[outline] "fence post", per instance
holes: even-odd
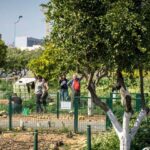
[[[91,126],[89,125],[87,125],[87,150],[91,150]]]
[[[74,132],[77,133],[78,131],[78,98],[74,96]]]
[[[142,94],[138,93],[136,95],[136,112],[139,112],[141,107],[141,95]]]
[[[34,134],[34,150],[38,150],[38,131],[39,130],[35,129]]]
[[[112,104],[112,95],[111,93],[111,97],[106,99],[106,102],[110,109],[112,110],[113,109]],[[110,126],[111,128],[111,122],[108,116],[106,114],[106,128],[107,130]]]
[[[12,105],[11,96],[9,96],[9,105],[8,109],[9,121],[9,130],[12,130]]]
[[[59,118],[59,102],[60,94],[61,93],[57,92],[57,118]]]

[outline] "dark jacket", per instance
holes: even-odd
[[[60,81],[59,79],[60,89],[68,89],[68,85],[67,84],[68,80],[66,79],[61,79]]]

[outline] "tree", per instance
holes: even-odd
[[[67,58],[67,55],[65,50],[62,51],[62,50],[55,47],[54,44],[47,42],[45,42],[45,49],[41,55],[37,58],[33,59],[30,60],[28,64],[29,69],[33,71],[35,73],[42,76],[43,77],[49,80],[51,79],[52,80],[56,79],[60,73],[67,69],[66,67],[67,65],[65,63],[65,58]]]
[[[30,60],[35,58],[39,56],[42,52],[42,50],[29,51],[27,50],[21,51],[20,49],[12,48],[8,48],[7,50],[6,61],[5,65],[3,67],[6,73],[13,73],[15,75],[19,75],[21,76],[26,75],[27,69],[27,65]]]
[[[0,57],[0,67],[3,67],[5,63],[5,60],[7,51],[7,47],[3,41],[1,39],[0,41],[0,54],[1,52]]]
[[[88,82],[87,88],[90,91],[93,102],[100,107],[107,113],[118,136],[120,141],[120,150],[129,150],[130,148],[131,141],[134,137],[143,119],[148,112],[148,110],[145,105],[143,97],[142,99],[143,103],[141,111],[134,125],[129,133],[129,122],[133,112],[131,102],[131,96],[125,84],[122,72],[125,71],[128,73],[132,73],[132,70],[143,67],[147,63],[149,63],[149,39],[148,34],[150,21],[144,20],[148,13],[148,12],[142,14],[142,15],[137,12],[137,3],[131,0],[126,1],[118,0],[114,1],[108,0],[103,1],[97,0],[98,1],[78,0],[79,1],[67,0],[61,1],[55,0],[51,0],[45,5],[42,6],[46,8],[46,13],[47,20],[53,23],[52,31],[50,35],[52,41],[56,47],[62,50],[66,50],[69,59],[65,59],[66,62],[69,62],[72,57],[72,62],[77,68],[80,73],[84,75]],[[100,98],[96,95],[95,86],[98,81],[104,76],[108,75],[108,70],[110,73],[114,69],[116,72],[117,83],[114,88],[120,90],[121,97],[123,105],[125,109],[123,120],[123,125],[121,126],[119,122],[111,110],[106,103],[102,102]],[[144,1],[141,7],[142,10],[149,10],[144,7],[149,8],[149,3],[144,4],[149,1]]]

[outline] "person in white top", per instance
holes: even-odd
[[[48,88],[49,90],[48,84],[48,80],[44,78],[43,81],[43,92],[42,97],[41,97],[44,110],[44,112],[47,112],[46,108],[47,104],[46,99],[47,101],[48,93]]]
[[[43,93],[43,88],[44,84],[42,80],[42,77],[40,76],[38,76],[36,81],[35,84],[35,90],[36,104],[36,112],[39,113],[43,112],[43,109],[41,104],[42,104],[41,100]]]

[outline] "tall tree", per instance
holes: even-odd
[[[5,63],[5,60],[7,51],[7,47],[3,41],[1,39],[0,41],[0,54],[1,52],[0,57],[0,67],[3,67]]]
[[[88,86],[87,87],[91,94],[92,99],[94,103],[100,107],[106,112],[109,117],[118,136],[120,141],[120,150],[129,150],[130,148],[131,141],[134,137],[143,119],[147,113],[147,109],[143,106],[130,133],[129,131],[129,123],[131,116],[133,112],[131,102],[131,96],[125,84],[124,77],[123,79],[122,71],[131,72],[141,64],[145,64],[149,62],[149,59],[144,60],[144,56],[148,55],[150,50],[149,47],[148,26],[150,22],[145,20],[145,13],[141,16],[136,10],[134,1],[130,0],[126,1],[118,0],[113,1],[109,0],[102,1],[100,0],[94,1],[96,0],[80,0],[76,1],[72,0],[65,0],[61,1],[55,0],[51,0],[45,5],[42,6],[46,8],[46,16],[48,21],[53,23],[52,31],[50,35],[52,41],[56,46],[62,50],[66,50],[69,59],[66,58],[65,61],[68,62],[72,57],[72,63],[75,64],[79,72],[84,75],[88,82]],[[96,94],[95,88],[95,83],[104,76],[108,74],[106,72],[116,70],[117,79],[117,83],[115,88],[120,90],[122,104],[125,109],[122,127],[115,116],[111,110],[106,103],[102,102],[100,98]],[[150,5],[145,5],[145,0],[140,8],[144,10],[144,5],[147,9]]]
[[[19,75],[21,76],[26,75],[27,69],[28,69],[27,66],[28,62],[32,59],[37,58],[40,54],[41,56],[42,50],[29,51],[27,50],[21,51],[20,49],[12,48],[8,48],[7,50],[6,61],[3,67],[3,69],[4,69],[6,73],[14,73],[14,75]]]

